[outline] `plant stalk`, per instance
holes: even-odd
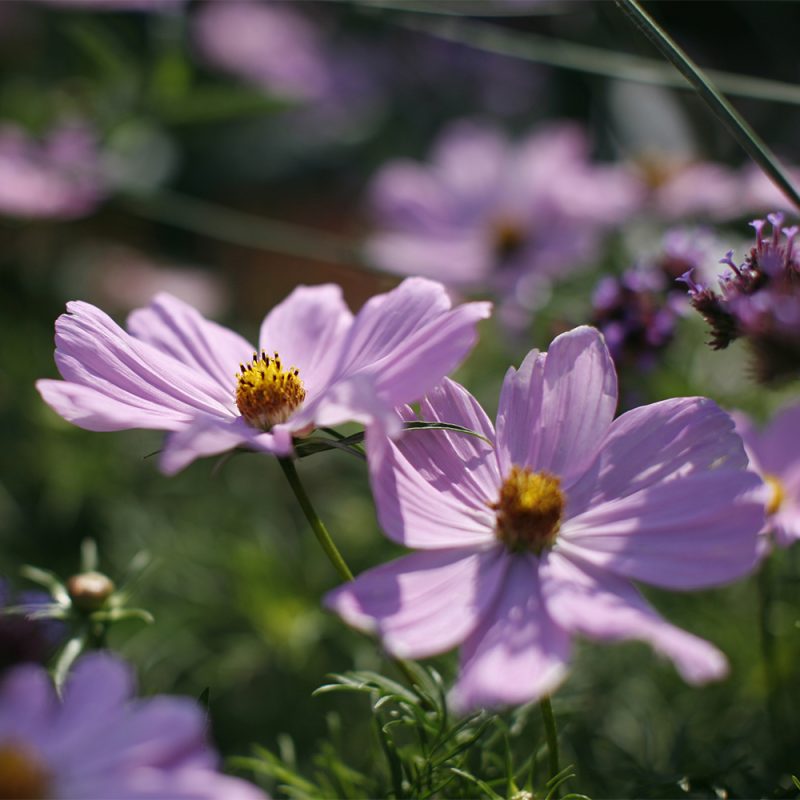
[[[555,717],[552,708],[551,702],[549,697],[545,697],[540,700],[540,707],[544,724],[546,739],[547,743],[550,777],[552,778],[559,774],[560,770],[560,763],[558,737]]]
[[[288,458],[279,458],[278,461],[297,500],[318,541],[329,560],[342,579],[349,582],[353,580],[353,575],[321,519],[315,510],[303,486],[292,459]]]
[[[774,154],[760,137],[712,83],[708,77],[642,7],[636,0],[615,0],[617,5],[637,27],[680,72],[750,157],[796,208],[800,209],[800,196]]]

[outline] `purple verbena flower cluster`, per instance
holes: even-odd
[[[719,262],[729,267],[719,279],[716,289],[693,280],[691,269],[683,278],[689,287],[691,305],[709,325],[711,332],[710,346],[715,349],[723,349],[739,338],[746,339],[755,356],[754,367],[757,378],[765,383],[796,376],[800,373],[800,263],[795,252],[794,242],[799,230],[797,226],[783,227],[784,217],[782,213],[772,213],[765,220],[759,219],[750,223],[756,232],[756,242],[740,265],[733,260],[732,250]]]

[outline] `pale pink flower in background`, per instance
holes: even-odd
[[[217,756],[207,742],[206,713],[196,701],[186,698],[159,696],[136,700],[132,672],[124,662],[108,654],[89,654],[75,664],[60,699],[45,668],[35,665],[20,666],[7,673],[0,685],[0,786],[5,797],[34,798],[79,798],[85,800],[150,800],[157,798],[175,800],[266,800],[266,794],[245,781],[217,773]]]
[[[192,19],[195,44],[202,58],[209,64],[260,86],[279,96],[298,99],[320,99],[330,88],[330,71],[322,33],[316,26],[288,4],[255,2],[251,0],[238,0],[234,2],[211,2],[201,7]]]
[[[370,473],[379,519],[389,538],[418,551],[369,571],[330,594],[326,603],[353,626],[378,633],[387,651],[396,657],[423,658],[461,646],[461,671],[451,699],[460,710],[527,702],[552,692],[565,677],[574,635],[608,642],[641,639],[672,660],[685,680],[698,684],[726,674],[726,659],[714,646],[664,621],[635,588],[633,580],[675,590],[699,589],[733,581],[753,570],[764,512],[758,493],[760,478],[746,470],[747,459],[730,417],[706,398],[677,398],[637,408],[614,419],[617,397],[615,371],[599,332],[583,326],[556,338],[547,354],[531,351],[518,371],[510,368],[504,381],[495,428],[473,397],[457,383],[447,380],[421,404],[420,418],[460,424],[488,439],[445,431],[413,431],[395,441],[367,435]]]
[[[83,125],[69,125],[54,129],[42,141],[37,141],[15,124],[0,124],[0,213],[15,217],[67,219],[83,216],[91,212],[104,199],[107,189],[100,162],[100,156],[94,135]]]
[[[378,228],[367,244],[367,254],[377,266],[397,274],[423,274],[462,290],[491,290],[502,296],[512,318],[515,308],[524,318],[548,295],[541,290],[549,281],[590,261],[597,251],[602,234],[631,215],[641,197],[641,186],[625,169],[590,162],[588,138],[579,126],[569,123],[552,124],[541,128],[514,144],[498,128],[462,120],[449,126],[436,141],[428,164],[402,159],[387,163],[375,176],[369,193]]]
[[[60,271],[65,274],[65,281],[94,304],[117,311],[127,312],[137,307],[145,305],[159,292],[166,292],[192,306],[204,316],[220,316],[229,310],[231,300],[229,288],[219,274],[198,265],[165,261],[133,248],[106,241],[92,241],[72,248],[67,255]]]
[[[688,219],[699,219],[703,221],[721,221],[734,219],[744,212],[742,189],[743,185],[740,171],[715,162],[693,161],[686,162],[665,160],[661,163],[654,160],[652,167],[643,169],[649,188],[649,204],[652,212],[661,218],[669,220]]]
[[[742,183],[743,213],[764,216],[769,212],[779,211],[797,215],[797,208],[786,196],[764,173],[760,168],[753,164],[749,164],[742,168]],[[787,171],[791,180],[796,187],[800,181],[800,169],[793,165],[787,165]]]
[[[753,469],[762,477],[765,483],[764,501],[767,515],[765,531],[778,546],[787,547],[800,538],[800,405],[794,405],[781,410],[760,432],[753,424],[749,417],[738,411],[732,415],[736,423],[736,429],[742,438]]]
[[[36,385],[46,402],[64,418],[85,429],[99,431],[145,428],[171,431],[161,457],[161,468],[174,474],[195,459],[242,447],[284,455],[292,453],[292,435],[303,435],[315,427],[334,426],[350,420],[396,432],[401,428],[393,407],[420,398],[465,358],[477,339],[476,323],[490,314],[489,303],[471,303],[453,307],[442,285],[423,279],[408,279],[393,291],[371,298],[355,316],[347,308],[338,285],[300,286],[266,316],[261,326],[258,350],[238,334],[202,317],[194,308],[165,293],[157,296],[149,306],[135,311],[128,317],[128,333],[98,308],[83,302],[71,302],[56,323],[56,363],[64,380],[39,380]]]

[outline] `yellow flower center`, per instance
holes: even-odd
[[[491,226],[492,247],[497,257],[501,259],[510,258],[521,250],[527,239],[526,231],[523,225],[510,218],[499,218]]]
[[[0,800],[46,800],[50,795],[50,775],[39,758],[30,748],[11,742],[0,742]]]
[[[297,369],[292,367],[284,371],[277,351],[271,359],[262,351],[260,356],[255,352],[250,363],[240,365],[240,371],[237,375],[236,404],[244,419],[252,426],[266,431],[275,425],[287,421],[291,415],[302,403],[305,397],[305,390]]]
[[[533,472],[529,469],[513,466],[501,488],[498,501],[489,505],[496,511],[496,535],[513,553],[528,550],[538,554],[552,546],[556,539],[565,505],[565,497],[560,488],[560,478],[547,472]]]
[[[781,506],[785,498],[785,493],[784,488],[780,480],[775,475],[765,474],[764,481],[771,490],[771,496],[766,508],[766,514],[771,515],[777,512]]]

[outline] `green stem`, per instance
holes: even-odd
[[[407,14],[396,19],[396,24],[405,28],[476,49],[534,63],[642,84],[689,90],[685,80],[668,65],[657,59],[635,55],[495,25],[455,18],[433,19]],[[707,69],[705,73],[725,94],[766,102],[800,105],[800,85],[719,70]],[[397,10],[410,11],[406,6]]]
[[[353,580],[354,576],[335,544],[330,534],[319,516],[316,512],[303,486],[292,459],[279,457],[278,461],[318,541],[332,564],[342,579],[349,582]],[[409,664],[401,659],[393,658],[392,662],[412,687],[419,682]]]
[[[544,697],[540,702],[540,707],[543,719],[547,744],[550,775],[551,779],[560,773],[560,764],[558,738],[556,723],[550,699],[549,697]]]
[[[127,210],[139,216],[207,237],[246,247],[298,257],[383,276],[366,262],[358,245],[332,234],[304,226],[245,213],[174,192],[160,190],[156,193],[126,196],[122,201]]]
[[[288,458],[278,458],[279,463],[295,496],[319,543],[333,566],[344,581],[353,581],[352,573],[336,546],[330,534],[319,516],[316,512],[303,486],[292,459]]]
[[[86,634],[82,631],[67,642],[60,653],[53,670],[53,678],[56,689],[60,695],[70,669],[73,663],[84,650],[86,645]]]
[[[800,210],[800,197],[775,156],[765,143],[711,82],[707,76],[635,0],[616,0],[616,4],[631,20],[636,26],[682,74],[749,156],[796,207]]]

